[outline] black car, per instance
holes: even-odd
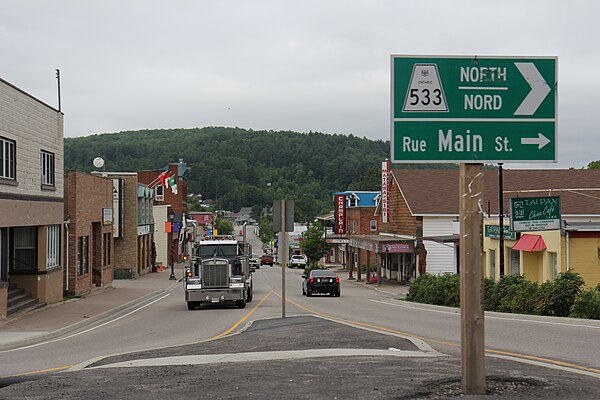
[[[323,269],[312,269],[308,275],[301,275],[304,279],[302,286],[302,295],[310,296],[314,293],[326,293],[339,297],[341,293],[340,288],[339,278],[334,271]]]

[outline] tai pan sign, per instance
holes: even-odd
[[[556,196],[548,196],[546,197],[514,198],[510,198],[511,218],[511,225],[514,232],[534,231],[557,230],[561,228],[560,197]]]
[[[393,55],[391,60],[392,80],[392,117],[391,154],[393,162],[557,162],[556,110],[557,106],[557,57],[533,57],[399,56]]]

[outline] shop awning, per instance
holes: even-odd
[[[523,234],[519,240],[515,244],[512,248],[514,250],[528,251],[529,252],[545,250],[547,247],[541,235],[533,234]]]

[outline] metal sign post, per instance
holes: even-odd
[[[285,272],[287,265],[289,247],[287,243],[287,232],[293,232],[294,228],[294,204],[293,200],[274,200],[273,205],[273,232],[280,232],[279,245],[279,253],[280,263],[282,270],[282,318],[286,318],[286,313]]]

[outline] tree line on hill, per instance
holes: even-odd
[[[229,127],[206,127],[189,129],[158,129],[99,134],[83,137],[65,138],[65,171],[74,170],[89,172],[93,170],[92,160],[99,156],[104,158],[108,171],[134,171],[158,169],[182,158],[192,168],[188,183],[188,193],[202,194],[203,198],[216,200],[218,209],[237,211],[244,206],[270,207],[274,199],[291,199],[295,201],[296,221],[312,221],[314,217],[333,208],[333,192],[348,190],[379,190],[381,162],[390,157],[390,141],[366,139],[352,135],[328,134],[317,132],[300,133],[289,131],[258,131]],[[401,168],[454,168],[453,164],[403,164]]]

